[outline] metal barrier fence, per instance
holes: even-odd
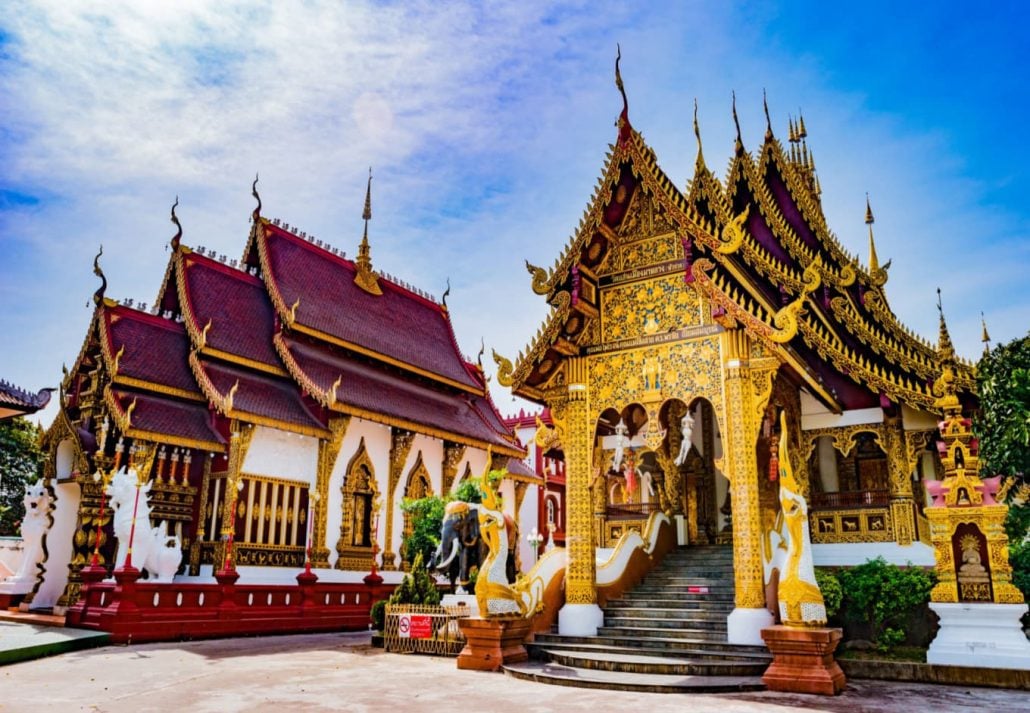
[[[457,656],[465,645],[465,638],[459,628],[457,620],[468,616],[468,607],[429,605],[397,604],[386,606],[384,629],[384,643],[386,651],[401,653],[422,653],[441,656]]]

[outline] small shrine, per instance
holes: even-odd
[[[1003,527],[1009,507],[1001,501],[1005,493],[999,493],[1002,477],[980,478],[979,444],[972,431],[972,420],[964,416],[955,386],[955,354],[941,309],[939,343],[941,376],[937,384],[938,406],[943,413],[939,428],[941,439],[936,445],[944,471],[944,480],[926,482],[927,490],[933,501],[925,510],[935,554],[938,583],[931,592],[931,608],[939,615],[941,629],[927,652],[927,663],[1015,668],[1030,668],[1030,644],[1023,633],[1020,620],[1027,610],[1022,594],[1011,582],[1012,570],[1008,560],[1008,539]]]

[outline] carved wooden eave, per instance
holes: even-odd
[[[132,423],[132,404],[128,409],[124,409],[119,402],[110,386],[107,386],[104,393],[104,402],[115,425],[124,437],[161,444],[186,448],[194,448],[205,451],[223,454],[226,450],[226,446],[219,442],[194,439],[135,428]]]

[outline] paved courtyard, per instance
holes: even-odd
[[[499,674],[457,671],[453,659],[387,654],[368,645],[368,634],[322,634],[101,648],[0,667],[0,711],[150,711],[183,710],[198,712],[340,710],[355,713],[366,711],[517,711],[521,713],[631,711],[658,713],[665,711],[776,712],[796,710],[892,713],[968,711],[1030,711],[1030,693],[1005,690],[855,681],[841,697],[829,698],[762,693],[693,696],[600,691],[552,686],[515,680]]]

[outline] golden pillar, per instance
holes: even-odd
[[[566,386],[553,399],[549,405],[563,445],[566,463],[566,494],[568,513],[566,524],[567,557],[566,582],[566,605],[559,614],[559,629],[562,633],[577,634],[594,634],[603,620],[603,614],[596,603],[595,574],[595,547],[593,535],[593,507],[591,488],[593,477],[591,461],[594,429],[590,416],[586,358],[569,358],[565,363]]]
[[[329,503],[329,482],[337,460],[351,417],[347,415],[330,420],[329,424],[331,437],[319,441],[318,459],[316,479],[316,491],[320,497],[313,503],[314,519],[311,549],[311,565],[316,568],[328,568],[330,551],[326,545],[327,527],[327,510]]]
[[[887,458],[891,515],[895,539],[899,545],[910,545],[916,538],[914,503],[911,474],[916,464],[909,457],[901,416],[886,418],[883,431],[883,445]]]
[[[727,431],[724,435],[724,452],[727,465],[732,509],[735,586],[735,604],[738,609],[764,609],[766,604],[761,549],[761,520],[758,465],[756,449],[761,421],[772,390],[772,384],[779,362],[773,356],[749,360],[750,344],[746,333],[740,329],[724,332],[721,339],[724,373],[724,389],[727,412]],[[756,630],[757,641],[762,641]]]
[[[387,571],[397,571],[396,553],[392,551],[393,529],[395,504],[397,486],[401,478],[403,468],[414,441],[415,434],[410,432],[394,428],[391,434],[391,445],[389,457],[390,465],[388,476],[388,488],[386,504],[386,522],[385,539],[382,558],[382,570]]]

